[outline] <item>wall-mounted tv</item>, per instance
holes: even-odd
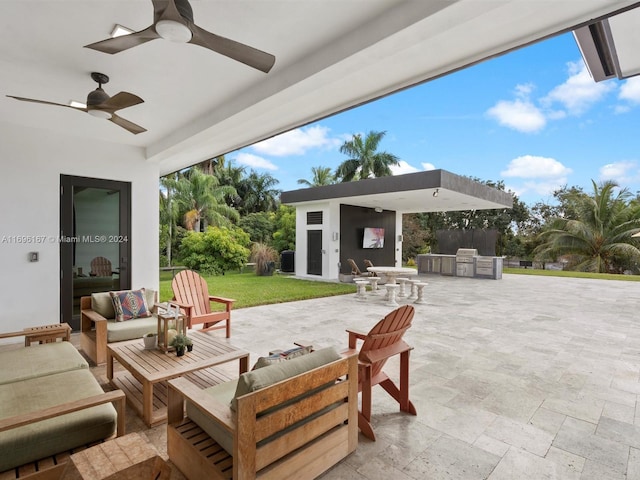
[[[363,244],[363,248],[368,249],[384,248],[384,228],[364,227]]]

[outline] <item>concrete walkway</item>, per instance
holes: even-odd
[[[425,277],[427,305],[417,305],[414,324],[404,338],[415,347],[411,359],[411,397],[418,411],[417,417],[398,412],[397,404],[378,386],[374,391],[373,422],[378,441],[374,443],[361,436],[358,451],[322,477],[326,479],[487,479],[496,480],[543,479],[640,479],[640,411],[636,412],[640,383],[640,329],[637,311],[640,283],[506,275],[499,281],[433,276]],[[231,343],[252,351],[251,362],[275,348],[290,348],[294,340],[307,340],[318,346],[347,347],[347,326],[366,331],[389,311],[380,297],[368,295],[365,302],[345,296],[234,310]],[[393,376],[397,374],[397,362],[385,370]]]

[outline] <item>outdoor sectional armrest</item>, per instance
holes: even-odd
[[[235,424],[234,414],[229,405],[225,405],[217,401],[198,386],[184,378],[177,378],[168,381],[168,424],[171,424],[182,421],[184,414],[184,405],[186,400],[190,401],[204,413],[226,430],[231,433],[235,432],[236,427]]]
[[[41,410],[6,418],[0,420],[0,432],[9,430],[66,414],[86,409],[107,403],[113,403],[117,413],[117,436],[123,436],[125,433],[125,394],[121,389],[101,394],[70,402]]]
[[[85,309],[81,312],[83,317],[85,317],[89,319],[92,323],[106,322],[107,320],[105,317],[91,309]]]

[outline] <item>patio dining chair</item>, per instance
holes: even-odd
[[[236,300],[232,299],[209,295],[208,286],[205,279],[195,272],[190,270],[183,270],[176,274],[172,281],[172,288],[174,296],[173,303],[176,303],[184,311],[187,318],[187,325],[190,330],[195,324],[203,324],[202,331],[225,329],[227,338],[231,337],[231,311],[234,301]],[[211,302],[217,302],[225,305],[225,311],[212,311],[211,306]],[[223,322],[220,326],[216,324]]]
[[[368,273],[363,273],[359,268],[353,259],[349,258],[347,260],[348,263],[351,268],[351,275],[364,277],[369,276]]]
[[[374,264],[368,259],[364,259],[363,262],[365,266],[365,268],[374,267]],[[372,276],[376,276],[378,275],[374,272],[370,272],[368,273]]]
[[[378,384],[398,402],[401,411],[416,415],[416,408],[409,399],[409,353],[413,348],[403,341],[403,334],[410,328],[415,311],[412,305],[404,305],[394,310],[383,318],[367,334],[348,329],[349,339],[349,349],[356,349],[358,340],[363,342],[358,355],[359,372],[358,379],[358,390],[362,393],[361,408],[358,415],[358,424],[362,433],[372,440],[376,440],[371,423],[372,387]],[[400,355],[400,378],[399,387],[382,371],[388,359],[396,355]]]

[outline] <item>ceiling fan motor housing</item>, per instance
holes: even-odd
[[[94,107],[99,105],[109,100],[110,96],[99,86],[97,89],[89,93],[87,99],[87,107]]]

